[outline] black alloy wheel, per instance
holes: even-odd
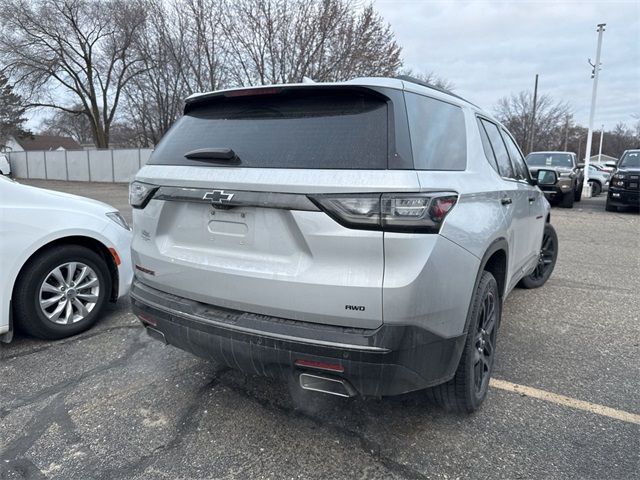
[[[499,328],[502,308],[500,292],[496,278],[488,271],[483,271],[475,291],[469,315],[469,323],[464,346],[459,363],[453,378],[442,384],[427,389],[425,393],[429,400],[449,411],[468,413],[474,412],[480,407],[487,395],[496,353],[497,332]]]
[[[535,268],[532,273],[522,279],[519,286],[526,288],[537,288],[545,284],[548,279],[551,275],[555,267],[558,253],[558,239],[555,230],[550,223],[545,224],[541,248],[538,255],[538,260]]]
[[[476,330],[474,343],[475,347],[473,372],[474,378],[475,392],[478,397],[483,396],[487,389],[493,364],[496,338],[497,310],[496,305],[497,299],[494,291],[487,290],[483,299]]]

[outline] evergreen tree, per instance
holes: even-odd
[[[13,91],[13,86],[9,84],[8,79],[0,72],[0,147],[4,146],[9,136],[18,136],[28,134],[24,127],[26,120],[24,116],[26,109],[21,97]]]

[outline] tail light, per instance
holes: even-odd
[[[427,193],[395,193],[373,194],[336,194],[318,195],[309,197],[318,207],[340,224],[348,228],[356,229],[379,230],[393,232],[438,233],[441,225],[446,216],[456,203],[458,198],[457,194],[452,192],[429,192]]]
[[[248,96],[269,95],[273,95],[278,94],[282,92],[282,88],[272,87],[263,87],[259,88],[255,88],[243,89],[231,90],[224,93],[224,97],[237,97]]]
[[[344,372],[344,367],[340,364],[334,364],[318,361],[301,359],[297,359],[294,363],[296,366],[313,368],[321,370],[332,371],[341,373]]]
[[[132,207],[140,209],[144,208],[152,197],[159,187],[154,185],[149,184],[137,181],[133,181],[129,186],[129,202]]]

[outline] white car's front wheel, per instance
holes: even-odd
[[[97,253],[88,248],[78,245],[57,245],[43,251],[27,263],[20,274],[14,290],[14,311],[17,325],[28,334],[45,339],[57,339],[77,334],[89,328],[97,319],[100,312],[110,295],[111,284],[109,271],[104,259]]]

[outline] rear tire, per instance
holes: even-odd
[[[591,190],[593,198],[594,197],[599,196],[602,191],[602,187],[600,183],[596,181],[592,181],[588,183],[592,184],[591,185],[592,190]]]
[[[28,261],[23,268],[14,287],[13,300],[16,323],[19,328],[30,335],[44,339],[59,339],[77,334],[91,327],[96,321],[111,292],[111,279],[107,264],[99,254],[85,247],[77,245],[58,245],[42,252]]]
[[[470,322],[461,358],[454,376],[450,381],[426,390],[426,394],[430,401],[448,411],[470,413],[478,409],[484,400],[487,394],[495,357],[497,332],[501,317],[501,300],[496,280],[490,272],[483,271],[479,284],[474,294]]]
[[[575,202],[579,202],[581,201],[582,191],[582,184],[580,184],[574,194],[574,200]]]
[[[550,224],[546,222],[544,230],[542,242],[537,265],[534,271],[519,282],[518,286],[529,289],[542,287],[551,275],[555,267],[558,253],[558,239],[554,227]]]
[[[561,206],[564,208],[573,208],[574,204],[574,192],[568,192],[562,195]]]

